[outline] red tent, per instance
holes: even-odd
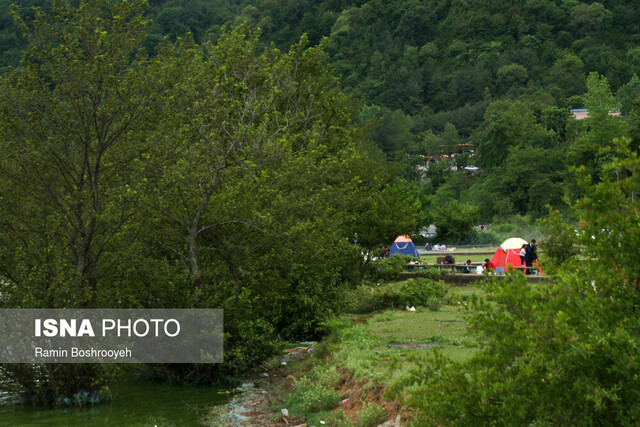
[[[519,238],[510,238],[501,244],[494,254],[489,263],[489,268],[496,270],[496,272],[508,270],[507,266],[510,265],[513,267],[521,267],[520,250],[523,244],[527,244],[526,240]]]

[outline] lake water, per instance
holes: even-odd
[[[199,420],[208,413],[212,406],[223,404],[230,400],[231,396],[225,389],[213,387],[189,386],[178,386],[159,383],[139,383],[135,384],[122,384],[110,386],[116,398],[104,404],[86,408],[65,408],[47,409],[6,404],[0,404],[0,426],[130,426],[134,427],[145,426],[199,426]]]

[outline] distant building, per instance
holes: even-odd
[[[570,111],[573,115],[576,120],[581,120],[585,118],[589,117],[588,109],[571,109]],[[614,116],[619,116],[621,115],[620,110],[616,108],[617,109],[612,109],[609,111],[609,115]]]

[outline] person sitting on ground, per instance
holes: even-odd
[[[466,262],[466,264],[463,269],[462,272],[465,273],[470,273],[471,264],[471,260],[469,258]]]

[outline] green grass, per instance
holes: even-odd
[[[416,354],[432,351],[436,349],[452,359],[460,361],[468,358],[475,352],[475,339],[466,332],[464,312],[458,302],[466,300],[474,293],[482,292],[482,287],[478,285],[450,287],[446,300],[449,305],[443,305],[439,311],[431,311],[425,308],[418,307],[416,312],[409,312],[402,309],[387,310],[374,314],[364,323],[354,323],[348,326],[343,325],[335,333],[339,344],[332,354],[335,363],[349,370],[357,379],[368,378],[373,380],[386,382],[393,381],[411,366],[410,358]]]
[[[436,312],[420,309],[415,312],[399,311],[391,312],[391,318],[385,322],[368,322],[366,328],[367,332],[380,337],[382,345],[401,344],[442,343],[457,342],[465,337],[465,324],[459,307],[445,306]]]
[[[477,283],[469,285],[461,286],[453,286],[449,288],[447,299],[449,304],[456,305],[458,301],[464,301],[468,299],[471,295],[476,294],[480,294],[484,292],[483,285],[477,282]]]
[[[285,396],[284,407],[288,408],[291,415],[302,418],[315,425],[321,420],[340,419],[335,425],[376,425],[384,420],[383,411],[374,403],[368,403],[359,414],[360,419],[347,420],[338,403],[346,396],[339,396],[340,387],[339,372],[347,372],[357,381],[373,385],[381,385],[386,389],[405,376],[414,366],[414,357],[436,349],[453,360],[463,361],[471,357],[476,350],[474,337],[466,331],[465,313],[458,302],[469,298],[472,294],[482,292],[482,285],[450,287],[445,303],[439,311],[430,311],[425,308],[417,308],[416,312],[409,312],[403,309],[387,310],[370,315],[337,318],[327,326],[333,331],[318,347],[310,363],[301,364],[293,374],[296,379],[293,390]]]

